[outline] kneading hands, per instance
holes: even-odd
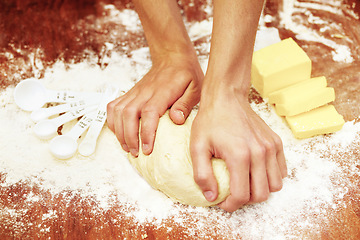
[[[131,90],[108,105],[108,126],[115,133],[123,149],[137,157],[139,150],[139,126],[143,153],[149,155],[152,151],[159,118],[170,108],[170,117],[175,124],[183,124],[193,107],[201,100],[199,110],[192,127],[190,149],[193,162],[194,178],[208,201],[214,201],[218,194],[217,183],[212,170],[211,157],[224,159],[230,173],[230,196],[218,206],[230,213],[245,204],[260,202],[266,200],[271,192],[282,189],[282,180],[287,174],[287,170],[281,140],[251,108],[248,101],[250,84],[251,62],[255,37],[263,0],[249,1],[245,0],[231,1],[214,0],[214,22],[208,68],[205,77],[202,71],[193,46],[188,36],[176,0],[145,1],[134,0],[135,7],[141,20],[150,50],[153,64],[150,70]]]

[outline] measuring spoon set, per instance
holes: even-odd
[[[15,103],[23,110],[32,112],[30,118],[35,122],[34,131],[35,135],[41,139],[52,139],[49,144],[51,153],[56,157],[60,159],[67,159],[73,156],[77,151],[84,156],[89,156],[95,152],[96,144],[101,131],[106,120],[107,112],[107,104],[118,96],[118,89],[108,86],[104,93],[91,93],[48,90],[39,80],[33,79],[28,79],[20,82],[15,88],[14,95]],[[71,130],[63,135],[57,135],[58,127],[80,117],[82,118],[73,126]],[[87,129],[88,131],[82,142],[78,145],[79,138]],[[46,108],[42,107],[47,103],[59,103],[55,106]],[[53,116],[63,113],[64,114],[54,117]]]

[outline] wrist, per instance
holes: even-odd
[[[222,101],[229,101],[235,99],[239,101],[248,101],[248,97],[250,88],[250,74],[239,74],[241,75],[233,74],[220,74],[212,76],[208,71],[205,76],[201,93],[201,101],[204,102],[218,101],[219,99]]]
[[[183,58],[188,60],[189,61],[198,61],[197,58],[196,52],[191,42],[187,43],[183,42],[173,42],[168,44],[164,43],[165,44],[151,45],[149,44],[150,51],[151,57],[153,64],[157,64],[158,62],[167,61],[167,59],[172,58]]]

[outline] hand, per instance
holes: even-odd
[[[218,194],[217,183],[212,169],[211,160],[212,157],[224,159],[230,174],[230,194],[225,201],[219,204],[219,207],[227,211],[231,212],[236,210],[243,205],[249,203],[256,203],[266,200],[271,192],[279,191],[282,187],[282,180],[287,174],[287,169],[281,140],[251,108],[246,97],[240,97],[238,93],[227,88],[226,90],[220,90],[210,98],[201,99],[200,108],[192,126],[191,139],[191,145],[190,147],[194,170],[194,178],[196,182],[202,190],[206,199],[210,201],[216,200]]]
[[[177,124],[183,124],[194,105],[198,103],[200,96],[200,91],[203,78],[203,73],[196,57],[195,53],[187,54],[174,53],[174,54],[163,55],[154,61],[151,70],[127,93],[108,104],[108,126],[114,132],[122,147],[126,151],[137,157],[139,149],[139,120],[141,117],[141,131],[140,135],[142,143],[142,147],[143,153],[147,155],[151,153],[153,148],[156,131],[159,119],[170,106],[170,118]]]

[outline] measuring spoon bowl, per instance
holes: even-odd
[[[78,123],[67,133],[64,135],[58,136],[51,140],[50,145],[50,150],[54,156],[60,159],[67,159],[73,156],[75,153],[78,147],[78,143],[77,142],[79,138],[88,128],[93,121],[95,115],[92,111],[82,117]]]
[[[51,153],[57,158],[60,159],[67,159],[72,157],[76,152],[78,145],[77,140],[76,140],[70,136],[66,135],[60,135],[58,136],[57,136],[51,140],[49,145]]]
[[[51,102],[58,103],[62,103],[73,102],[82,99],[91,99],[95,97],[99,97],[100,93],[73,92],[67,91],[58,91],[50,90],[46,89],[44,85],[38,80],[34,79],[28,79],[22,81],[15,87],[14,94],[15,103],[22,109],[26,111],[33,111],[40,108],[45,104]]]
[[[33,130],[36,136],[37,136],[41,139],[49,139],[55,136],[57,132],[57,130],[59,126],[57,123],[51,120],[47,119],[42,121],[41,121],[37,124],[34,126]]]
[[[24,80],[22,81],[15,87],[14,94],[15,103],[22,109],[26,111],[31,111],[38,108],[42,107],[45,104],[46,100],[46,90],[44,86],[42,85],[40,81],[33,79],[27,79],[29,80]]]
[[[34,128],[34,132],[39,138],[44,139],[49,139],[56,135],[58,127],[83,115],[96,109],[96,106],[92,106],[88,107],[84,107],[70,111],[58,117],[51,119],[46,119],[41,121],[36,124]]]

